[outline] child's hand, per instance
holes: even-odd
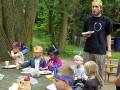
[[[78,79],[82,79],[82,77],[78,75],[75,75],[75,79],[78,80]]]
[[[16,58],[13,51],[11,51],[10,56],[11,57],[14,59],[16,59]]]
[[[53,68],[53,62],[49,62],[49,66],[52,66]]]
[[[14,53],[13,49],[11,52],[11,55],[10,56],[14,59],[15,59],[20,56],[20,53]]]

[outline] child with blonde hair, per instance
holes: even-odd
[[[83,58],[81,56],[77,55],[75,55],[73,59],[74,65],[75,65],[74,70],[75,77],[76,81],[78,79],[85,79],[86,81],[87,77],[87,74],[86,76],[83,64]]]
[[[93,61],[89,61],[84,64],[86,75],[88,76],[88,80],[87,78],[85,85],[85,90],[98,90],[99,86],[103,86],[103,82],[104,83],[102,78],[101,77],[99,73],[99,69],[97,64]]]
[[[44,57],[43,56],[43,48],[41,46],[37,45],[33,47],[33,54],[34,54],[32,58],[31,58],[26,62],[21,65],[21,66],[25,68],[28,67],[34,68],[38,70],[41,68],[45,68],[46,64],[46,61]]]

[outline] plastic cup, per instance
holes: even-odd
[[[20,67],[19,63],[16,63],[16,69],[20,69]]]
[[[8,66],[9,65],[9,61],[5,61],[5,66]]]

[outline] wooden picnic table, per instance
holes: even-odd
[[[0,81],[0,90],[8,90],[8,89],[12,84],[16,82],[16,80],[19,76],[23,76],[24,75],[20,73],[21,71],[22,70],[10,69],[0,69],[0,73],[5,75],[4,79]],[[35,78],[38,80],[38,84],[32,85],[31,86],[31,90],[46,90],[46,86],[52,83],[51,82],[51,81],[46,78],[45,75],[41,75],[39,78]]]

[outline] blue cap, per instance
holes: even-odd
[[[54,78],[61,80],[68,81],[70,85],[71,84],[74,83],[74,79],[63,75],[55,74],[54,73]]]

